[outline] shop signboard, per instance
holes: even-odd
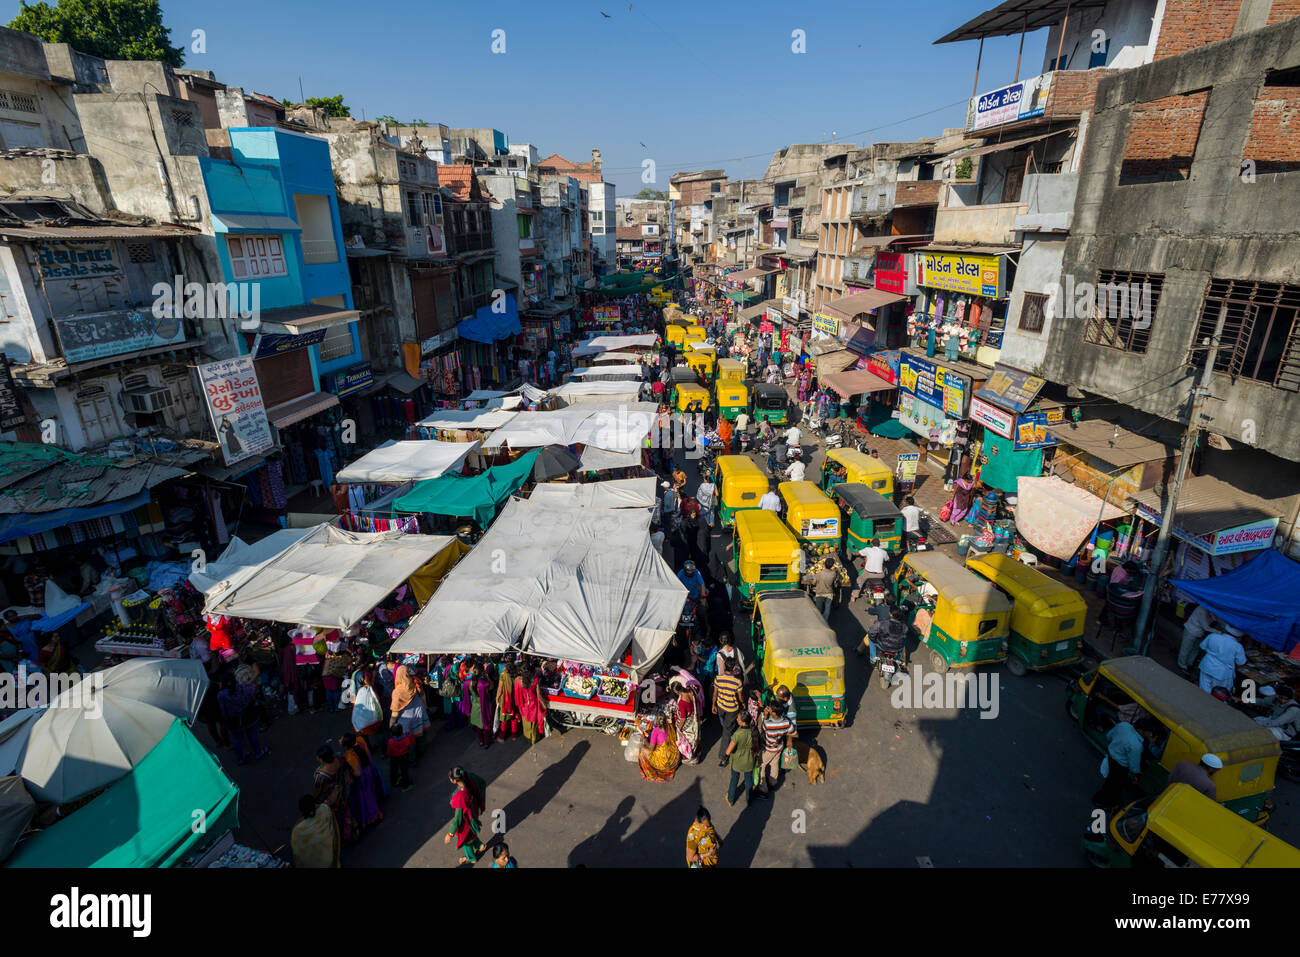
[[[65,360],[70,364],[162,346],[179,344],[185,341],[184,323],[179,316],[155,317],[150,309],[125,309],[88,314],[63,316],[55,319],[55,325]]]
[[[327,330],[321,329],[297,335],[287,334],[260,334],[255,342],[252,354],[256,359],[279,355],[302,348],[323,343]]]
[[[946,415],[959,420],[966,416],[967,397],[970,390],[970,381],[967,377],[910,354],[901,354],[899,382],[902,389],[943,410]]]
[[[1021,413],[1016,420],[1016,432],[1014,438],[1014,451],[1023,451],[1054,446],[1059,444],[1058,440],[1048,432],[1048,413],[1044,412]]]
[[[1009,440],[1012,436],[1014,415],[983,401],[978,396],[972,398],[969,410],[969,418],[1000,436]]]
[[[91,240],[87,241],[44,241],[36,244],[37,265],[43,280],[77,279],[92,276],[115,276],[119,271],[112,243],[108,241]]]
[[[274,444],[252,358],[244,356],[198,366],[200,381],[209,413],[227,465],[270,451]]]
[[[913,432],[929,441],[934,441],[946,446],[951,445],[956,436],[956,420],[948,417],[940,407],[925,401],[913,394],[904,394],[899,397],[898,412],[899,422]]]
[[[611,305],[596,306],[592,309],[595,322],[616,322],[621,321],[621,306],[615,304]]]
[[[832,317],[818,311],[813,318],[813,329],[829,335],[838,337],[840,329],[840,321],[836,318]]]
[[[1175,523],[1171,531],[1174,535],[1194,548],[1209,555],[1217,557],[1262,549],[1271,546],[1279,519],[1272,518],[1229,528],[1203,535],[1192,535]],[[1153,525],[1161,525],[1163,515],[1157,510],[1139,501],[1135,506],[1138,517]]]
[[[766,319],[775,326],[783,325],[785,318],[780,311],[771,308],[769,308],[765,311]]]
[[[21,399],[12,378],[9,359],[4,353],[0,353],[0,431],[7,431],[26,424],[27,418],[23,410]]]
[[[973,117],[970,122],[970,130],[977,130],[1042,115],[1050,89],[1051,75],[1047,74],[1015,83],[980,95],[975,100]]]
[[[926,252],[917,255],[917,284],[928,288],[959,293],[993,299],[1005,298],[1003,256],[938,252]]]
[[[910,453],[900,453],[897,458],[896,473],[900,481],[911,484],[915,481],[920,455],[918,451]]]
[[[899,372],[901,360],[901,353],[898,349],[873,353],[867,357],[865,369],[890,384],[897,385],[899,380]]]
[[[341,398],[352,394],[370,386],[373,381],[373,372],[369,361],[352,366],[343,371],[334,374],[332,392]]]
[[[900,252],[878,252],[875,257],[874,274],[874,286],[878,290],[898,295],[909,295],[908,283],[907,254]]]
[[[1021,413],[1028,409],[1045,385],[1045,380],[998,363],[977,396],[1014,413]]]

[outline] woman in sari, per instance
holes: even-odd
[[[379,800],[384,794],[385,782],[373,760],[364,739],[352,732],[343,734],[339,742],[342,754],[354,778],[354,785],[351,795],[351,809],[360,829],[364,829],[383,820],[383,814],[379,807]]]
[[[641,747],[638,757],[638,763],[644,780],[656,782],[664,782],[672,780],[681,762],[681,754],[678,749],[676,733],[665,714],[661,713],[655,717],[654,727],[648,742]]]
[[[949,519],[950,524],[958,524],[964,520],[970,512],[974,499],[974,488],[975,484],[969,473],[965,473],[954,484],[954,492],[951,501],[951,513]]]
[[[66,674],[74,674],[76,670],[76,659],[70,654],[65,643],[57,632],[52,632],[48,641],[39,651],[39,663],[47,675]]]
[[[693,868],[718,867],[718,854],[721,843],[711,821],[709,813],[705,808],[699,807],[695,821],[688,832],[686,844],[686,856],[688,867]]]
[[[470,688],[471,699],[470,724],[476,729],[480,746],[486,749],[492,742],[495,707],[491,682],[483,665],[475,664],[467,683]]]
[[[683,762],[688,765],[697,765],[699,761],[700,739],[700,723],[704,710],[704,697],[702,685],[688,672],[680,669],[667,686],[678,696],[674,706],[676,740]]]
[[[502,666],[501,674],[496,693],[496,704],[499,716],[498,740],[505,741],[518,737],[520,721],[519,710],[516,700],[514,687],[516,678],[513,665],[507,664]]]
[[[311,795],[303,795],[299,801],[301,818],[291,831],[291,844],[294,866],[298,868],[340,868],[340,838],[336,818],[325,805],[321,804]]]
[[[383,709],[377,686],[377,681],[372,665],[358,669],[354,674],[353,681],[357,690],[352,709],[351,718],[354,731],[359,735],[369,748],[369,741],[377,741],[383,730]]]
[[[522,722],[524,735],[531,745],[541,740],[545,733],[545,718],[546,706],[540,692],[540,680],[536,675],[530,663],[524,663],[521,676],[514,684],[515,701],[520,718]]]
[[[352,843],[359,831],[351,806],[351,795],[353,780],[351,769],[347,763],[338,757],[331,746],[323,745],[317,752],[318,764],[313,781],[315,798],[333,812],[343,843]]]
[[[454,814],[450,829],[444,839],[444,844],[450,844],[454,838],[457,848],[461,850],[466,861],[472,864],[476,862],[484,849],[484,845],[478,838],[481,828],[480,818],[485,807],[485,782],[478,776],[468,772],[459,766],[452,769],[448,778],[457,788],[450,801]]]
[[[412,765],[416,766],[425,747],[426,739],[426,731],[430,726],[424,701],[414,678],[404,664],[396,670],[391,706],[392,721],[399,724],[415,737],[415,753],[412,759]]]

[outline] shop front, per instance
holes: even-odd
[[[1064,423],[1064,409],[1060,403],[1038,400],[1039,393],[1046,384],[1045,380],[999,364],[970,402],[969,415],[972,423],[982,429],[984,459],[980,479],[986,484],[1014,496],[1020,476],[1040,476],[1043,469],[1043,450],[1057,445],[1058,441],[1047,429]]]
[[[973,461],[979,454],[978,443],[970,443],[970,424],[967,414],[973,383],[972,377],[924,357],[903,350],[900,354],[898,407],[900,423],[922,439],[929,459],[943,466],[946,474],[953,472],[962,454],[968,453]]]
[[[916,285],[924,294],[922,304],[907,321],[907,333],[914,345],[930,354],[941,354],[949,360],[971,359],[992,366],[1000,353],[1010,291],[1014,277],[1014,266],[1008,253],[1016,252],[1019,247],[969,247],[930,246],[915,253]]]

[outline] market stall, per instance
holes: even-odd
[[[385,443],[348,465],[336,474],[337,484],[397,484],[408,481],[417,481],[435,478],[447,472],[460,472],[468,455],[481,447],[479,442],[443,442],[431,440],[391,441]]]
[[[598,335],[580,345],[574,347],[573,354],[576,358],[609,352],[642,349],[649,349],[655,346],[660,338],[654,334],[642,335]]]
[[[451,474],[416,484],[408,494],[395,500],[392,505],[394,513],[423,514],[472,519],[485,529],[492,521],[498,507],[529,480],[541,449],[535,449],[508,463],[491,467],[474,477]]]
[[[521,415],[497,430],[484,444],[485,448],[508,447],[515,450],[535,448],[548,445],[591,445],[611,451],[631,452],[639,451],[653,427],[659,408],[655,403],[637,402],[605,407],[585,406]]]
[[[656,480],[652,477],[601,481],[579,484],[543,484],[535,487],[529,497],[529,501],[547,505],[589,508],[653,508],[656,502],[655,488]]]
[[[1085,489],[1069,484],[1054,476],[1044,477],[1022,477],[1018,479],[1015,530],[1035,549],[1062,561],[1068,561],[1075,556],[1099,523],[1116,519],[1126,514],[1123,509],[1092,494]]]
[[[206,596],[216,589],[230,588],[232,580],[244,578],[263,563],[279,554],[307,534],[308,529],[281,529],[250,545],[236,535],[217,559],[191,572],[189,582]]]

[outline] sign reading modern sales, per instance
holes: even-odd
[[[1022,81],[979,95],[974,102],[974,115],[970,119],[970,129],[976,130],[1042,115],[1050,91],[1051,75],[1047,74]]]
[[[937,252],[930,252],[918,255],[918,285],[934,289],[954,292],[994,299],[1005,298],[1003,282],[1002,257],[991,255],[971,255]]]
[[[270,451],[274,445],[252,357],[243,356],[198,366],[198,371],[208,409],[227,465]]]

